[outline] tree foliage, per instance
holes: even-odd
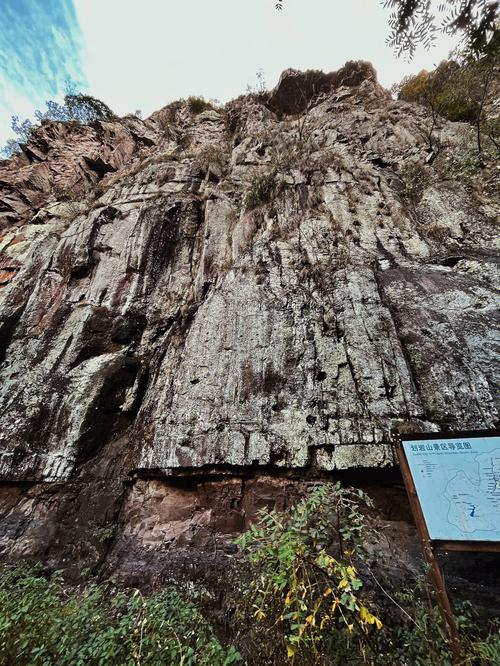
[[[494,55],[488,55],[478,59],[462,56],[461,62],[450,60],[441,62],[433,72],[422,71],[414,76],[406,77],[395,89],[399,99],[409,102],[416,102],[424,105],[430,110],[432,121],[429,137],[430,148],[435,149],[432,134],[441,117],[451,121],[459,121],[471,123],[476,127],[477,148],[479,161],[483,162],[483,137],[487,137],[492,146],[498,150],[500,140],[497,116],[491,116],[486,109],[486,103],[493,81],[498,79],[498,58]]]
[[[392,10],[389,19],[390,34],[387,39],[388,44],[393,47],[398,55],[405,53],[412,57],[418,44],[423,44],[427,49],[433,44],[439,32],[459,34],[469,50],[477,54],[484,54],[499,51],[500,33],[498,26],[499,0],[440,0],[439,2],[431,0],[381,0],[384,6]],[[285,0],[277,0],[276,8],[282,10]]]
[[[459,34],[470,51],[477,54],[483,54],[498,49],[499,34],[498,29],[498,0],[445,0],[437,3],[430,0],[384,0],[384,6],[392,9],[389,21],[391,31],[387,41],[396,51],[399,56],[405,52],[412,56],[417,45],[421,43],[428,49],[434,42],[438,32]]]
[[[21,145],[27,143],[36,127],[46,121],[71,122],[77,122],[83,124],[90,124],[97,121],[110,121],[116,117],[113,111],[102,101],[92,96],[74,91],[69,87],[62,104],[54,100],[46,100],[46,108],[42,110],[38,109],[34,112],[35,122],[28,119],[21,119],[16,115],[12,116],[11,128],[15,135],[14,139],[9,139],[0,152],[7,157],[21,149]]]

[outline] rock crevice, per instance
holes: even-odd
[[[80,523],[120,512],[122,530],[134,530],[121,503],[134,472],[162,478],[211,470],[296,472],[318,475],[394,467],[392,444],[395,433],[493,427],[498,423],[498,336],[495,203],[446,172],[447,158],[459,143],[473,138],[472,128],[460,123],[441,123],[441,153],[429,165],[424,137],[428,119],[423,108],[395,101],[379,85],[371,65],[350,62],[337,74],[286,72],[269,96],[247,95],[220,109],[193,114],[186,103],[167,107],[144,121],[131,119],[89,127],[55,123],[44,124],[19,156],[0,165],[0,474],[4,490],[4,553],[18,551],[10,535],[56,523],[58,514],[73,504]],[[402,185],[417,169],[423,173],[421,190],[409,200]]]

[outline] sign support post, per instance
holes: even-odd
[[[431,569],[431,574],[439,605],[441,613],[445,623],[455,664],[459,664],[461,660],[461,647],[458,629],[447,592],[444,576],[438,559],[435,554],[425,521],[411,473],[400,441],[398,441],[396,448],[405,487],[408,495],[413,516],[423,543],[424,556]]]
[[[443,571],[435,551],[481,552],[500,553],[500,430],[482,430],[447,433],[418,433],[400,435],[397,439],[396,449],[402,475],[415,523],[422,540],[424,555],[429,566],[439,605],[448,633],[454,664],[461,664],[461,649],[459,633],[447,591]],[[448,504],[444,505],[438,498],[445,499]]]

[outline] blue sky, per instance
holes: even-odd
[[[43,105],[43,100],[57,98],[63,93],[66,80],[71,80],[83,87],[87,85],[86,77],[81,65],[82,59],[83,37],[72,0],[0,0],[0,105],[0,141],[5,139],[8,132],[11,115],[16,114],[23,116],[31,115],[35,107]]]
[[[454,45],[452,38],[440,38],[436,47],[428,53],[420,49],[411,63],[396,58],[386,43],[388,11],[379,0],[287,0],[284,11],[275,11],[274,0],[0,0],[0,145],[10,136],[10,115],[32,116],[34,109],[43,107],[45,99],[61,99],[67,79],[77,82],[82,89],[102,99],[120,115],[139,109],[146,115],[175,99],[193,94],[226,101],[246,91],[247,84],[256,84],[256,72],[262,68],[269,88],[275,84],[282,70],[288,67],[334,70],[350,59],[367,59],[375,65],[382,83],[387,86],[407,74],[431,67],[445,57]]]

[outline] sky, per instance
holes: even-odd
[[[0,146],[11,136],[10,119],[13,114],[28,118],[49,99],[62,100],[66,81],[72,81],[83,91],[102,99],[119,115],[140,109],[144,117],[173,100],[192,95],[201,95],[224,102],[245,92],[248,86],[257,85],[256,72],[262,69],[267,87],[273,87],[285,68],[335,70],[351,59],[369,60],[374,64],[382,84],[388,86],[408,74],[431,68],[446,56],[456,43],[451,37],[440,37],[435,47],[429,51],[419,49],[411,62],[396,57],[386,42],[389,12],[379,0],[286,0],[283,11],[275,10],[275,0],[0,0]]]

